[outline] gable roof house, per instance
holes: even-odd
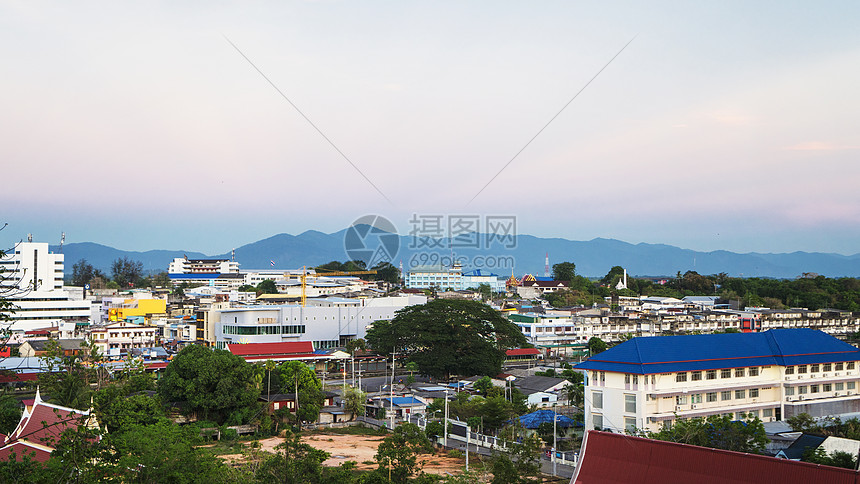
[[[99,424],[90,410],[84,411],[48,403],[43,401],[38,390],[31,406],[26,406],[18,425],[12,433],[7,436],[1,436],[3,444],[0,448],[0,460],[7,461],[13,452],[19,460],[26,453],[34,460],[40,462],[47,462],[63,431],[84,426],[90,428],[98,428]]]

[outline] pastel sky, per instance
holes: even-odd
[[[6,245],[33,232],[35,240],[57,243],[64,230],[67,242],[93,241],[128,250],[167,248],[217,253],[282,232],[337,231],[364,214],[384,214],[405,233],[411,214],[516,214],[519,233],[584,240],[603,236],[631,242],[665,243],[698,250],[860,253],[860,1],[708,1],[596,2],[405,1],[229,2],[0,2],[0,158],[4,166],[0,242]],[[470,204],[470,199],[635,35],[635,40]],[[392,202],[386,201],[225,39],[233,42]]]

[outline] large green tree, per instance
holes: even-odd
[[[222,423],[233,417],[233,421],[242,420],[249,415],[255,406],[260,392],[253,382],[254,371],[244,359],[225,350],[211,349],[198,345],[191,345],[179,352],[165,369],[164,377],[159,381],[158,392],[164,402],[185,402],[189,410],[201,413],[202,417]]]
[[[367,334],[367,343],[377,352],[389,354],[393,351],[405,352],[410,360],[418,364],[421,373],[438,378],[448,378],[451,374],[472,375],[494,375],[499,373],[505,357],[505,350],[527,344],[526,339],[518,327],[487,305],[476,301],[448,300],[437,299],[422,305],[410,306],[399,311],[391,321],[376,321]]]
[[[73,265],[72,270],[71,284],[74,286],[83,286],[89,283],[97,277],[103,280],[107,278],[102,271],[98,270],[84,259],[81,259]]]
[[[415,473],[421,470],[421,466],[417,460],[417,454],[433,452],[433,446],[426,434],[416,425],[411,423],[405,423],[395,428],[393,432],[380,443],[375,458],[378,464],[377,472],[390,475],[390,482],[397,483],[405,483]]]
[[[117,283],[122,290],[137,284],[143,278],[143,266],[142,262],[132,260],[127,257],[123,257],[112,261],[111,270],[113,281]]]
[[[575,270],[575,263],[571,262],[563,262],[552,265],[552,271],[553,279],[559,281],[572,281],[576,273]]]

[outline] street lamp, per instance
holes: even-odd
[[[557,475],[556,449],[557,447],[557,433],[556,429],[557,421],[557,415],[556,411],[555,404],[553,404],[553,439],[552,456],[553,472],[553,476],[556,477]]]
[[[443,447],[447,447],[448,420],[448,390],[446,387],[445,392],[444,420],[443,431]]]

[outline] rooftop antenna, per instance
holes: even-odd
[[[550,275],[550,268],[549,263],[548,252],[546,253],[545,264],[545,277],[549,277]]]
[[[59,251],[62,255],[63,251],[63,247],[65,239],[65,233],[63,232],[62,231],[60,244],[59,249]]]
[[[28,243],[32,243],[32,239],[33,239],[32,233],[28,233],[27,235]]]
[[[234,262],[235,262],[235,248],[233,248],[231,252],[231,261]]]

